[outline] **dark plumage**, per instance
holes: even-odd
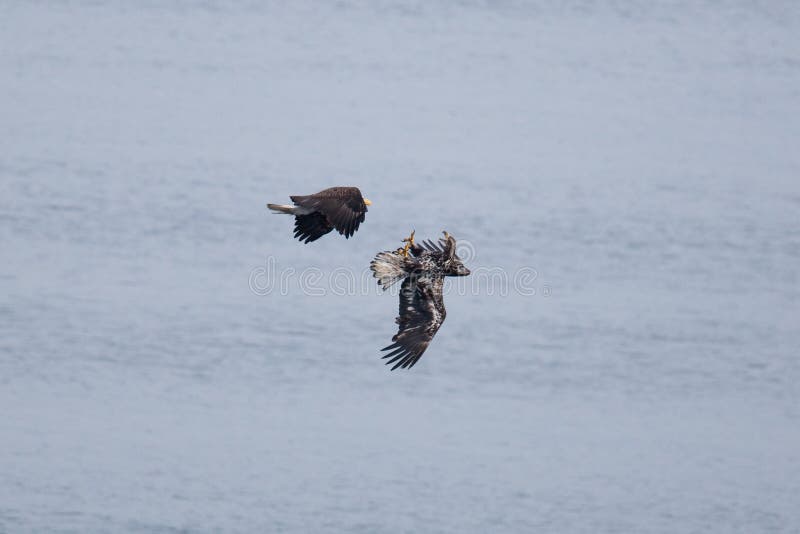
[[[311,195],[301,196],[289,196],[294,205],[287,205],[267,204],[268,208],[277,213],[291,214],[295,216],[294,236],[305,243],[313,242],[334,229],[349,239],[358,229],[360,224],[365,220],[365,215],[371,202],[363,197],[358,187],[332,187]]]
[[[382,357],[389,360],[385,364],[394,364],[392,369],[413,367],[425,351],[447,316],[443,300],[443,285],[445,276],[465,276],[471,274],[456,254],[456,240],[448,234],[436,244],[426,240],[421,247],[413,242],[413,231],[405,247],[396,251],[379,252],[371,263],[371,268],[381,287],[386,289],[403,278],[399,301],[399,316],[395,319],[399,327],[397,334],[392,338],[393,343],[381,350],[389,352]]]

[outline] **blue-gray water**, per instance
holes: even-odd
[[[358,3],[6,2],[0,16],[0,531],[479,532],[797,532],[800,527],[800,11],[795,2],[673,2],[668,5],[523,2]],[[397,246],[413,227],[422,238],[448,230],[475,249],[467,265],[513,274],[534,268],[533,296],[482,282],[445,295],[449,318],[414,370],[390,373],[378,357],[395,330],[396,299],[359,278],[352,294],[305,295],[298,278],[306,268],[321,268],[322,285],[336,272],[363,273],[375,252]],[[374,204],[353,240],[330,235],[309,246],[291,240],[291,219],[269,214],[263,205],[337,184],[358,185]],[[252,291],[253,276],[266,268],[290,275],[285,291]]]

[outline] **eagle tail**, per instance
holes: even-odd
[[[378,253],[370,265],[374,277],[378,279],[378,284],[385,290],[398,281],[406,277],[409,274],[405,267],[405,259],[402,255],[395,252],[385,252]]]
[[[289,214],[294,215],[296,212],[296,207],[288,205],[283,205],[268,203],[267,207],[275,213]]]

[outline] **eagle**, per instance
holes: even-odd
[[[456,253],[456,239],[446,232],[437,244],[427,239],[420,246],[414,242],[414,231],[404,240],[405,246],[394,251],[384,251],[377,254],[370,265],[373,275],[384,290],[402,279],[399,301],[399,315],[396,319],[399,329],[392,339],[393,343],[382,349],[386,354],[381,358],[389,360],[385,364],[394,364],[392,369],[413,367],[425,351],[444,321],[446,314],[443,298],[444,276],[466,276],[470,273]]]
[[[294,237],[305,243],[314,241],[335,229],[347,239],[357,231],[359,226],[365,219],[365,215],[371,202],[363,197],[358,187],[331,187],[314,194],[302,196],[289,196],[294,205],[267,204],[267,207],[275,213],[295,215]]]

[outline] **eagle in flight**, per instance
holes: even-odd
[[[290,214],[295,216],[294,236],[304,243],[308,243],[316,240],[335,229],[348,239],[357,231],[359,226],[365,219],[365,215],[371,202],[363,197],[358,187],[332,187],[311,195],[301,196],[289,196],[294,205],[283,205],[268,203],[267,207],[276,213]]]
[[[392,369],[413,367],[425,351],[446,317],[443,299],[444,276],[465,276],[471,274],[456,253],[456,240],[446,232],[437,244],[427,240],[421,245],[414,243],[414,231],[404,240],[405,246],[395,251],[386,251],[378,253],[370,265],[379,285],[385,290],[403,278],[399,299],[399,315],[396,319],[399,329],[392,339],[393,343],[381,350],[389,352],[382,359],[388,359],[387,365],[395,363]]]

